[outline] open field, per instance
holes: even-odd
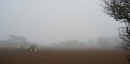
[[[127,64],[126,58],[125,57],[123,51],[119,50],[110,50],[96,49],[92,49],[76,50],[63,50],[41,49],[39,51],[35,52],[28,52],[24,49],[13,49],[9,51],[9,49],[2,49],[4,50],[0,50],[0,64]]]

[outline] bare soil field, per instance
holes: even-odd
[[[40,51],[32,52],[28,52],[24,49],[13,49],[9,51],[9,49],[2,49],[4,50],[0,50],[0,64],[127,64],[127,62],[124,54],[123,51],[119,50],[112,50],[106,49],[108,50],[102,49],[83,49],[75,50],[77,49],[73,50],[65,50],[43,49],[38,50]]]

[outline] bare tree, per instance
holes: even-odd
[[[130,53],[129,55],[130,49],[130,0],[102,0],[104,4],[102,4],[102,6],[104,10],[103,11],[108,15],[111,17],[113,17],[116,21],[120,21],[120,22],[125,24],[125,27],[120,27],[119,30],[119,37],[120,37],[122,41],[120,45],[120,49],[121,48],[128,52],[128,54],[126,56],[129,62],[130,62]]]

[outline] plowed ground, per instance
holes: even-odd
[[[24,49],[12,49],[12,51],[9,51],[9,49],[2,49],[4,50],[0,50],[0,64],[127,64],[127,62],[124,54],[123,51],[119,50],[113,50],[97,49],[85,49],[83,50],[84,49],[76,50],[62,50],[46,49],[39,49],[39,51],[33,52],[28,52]]]

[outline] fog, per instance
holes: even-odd
[[[25,37],[22,36],[8,35],[9,38],[6,40],[1,40],[0,43],[0,48],[27,48],[31,46],[33,44],[35,44],[37,48],[46,48],[61,49],[81,49],[96,48],[110,49],[114,49],[117,48],[118,44],[120,40],[118,37],[101,37],[97,38],[97,40],[95,43],[93,39],[88,39],[88,41],[87,42],[83,42],[76,40],[68,40],[60,42],[50,44],[46,45],[36,43],[32,42],[34,43],[28,41]]]
[[[46,47],[50,47],[61,48],[59,47],[68,48],[92,48],[90,47],[97,48],[107,48],[116,47],[117,42],[115,41],[118,40],[118,31],[117,29],[121,26],[125,26],[121,24],[103,13],[102,10],[101,6],[98,4],[101,4],[101,0],[36,0],[0,0],[0,47],[18,47],[19,45],[22,46],[27,47],[31,44],[36,43],[34,44],[42,45]]]

